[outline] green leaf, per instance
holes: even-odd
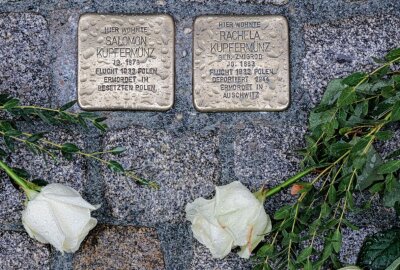
[[[21,135],[22,133],[21,131],[14,129],[10,129],[12,130],[7,131],[5,135],[8,136],[17,137]]]
[[[64,143],[62,146],[61,151],[67,153],[75,153],[81,150],[74,144],[70,143]]]
[[[84,119],[81,115],[78,115],[77,120],[80,125],[86,129],[88,128],[88,127],[85,120]]]
[[[107,128],[107,126],[105,124],[96,122],[95,120],[93,123],[93,124],[96,128],[103,132],[105,132]]]
[[[398,149],[390,153],[387,157],[389,159],[395,158],[399,156],[400,156],[400,149]]]
[[[311,256],[313,248],[311,247],[313,246],[308,246],[310,247],[307,247],[301,251],[297,257],[297,263],[301,263],[305,261],[307,258]]]
[[[38,140],[42,139],[45,133],[41,132],[43,133],[39,133],[33,134],[27,138],[27,141],[33,143],[37,142]]]
[[[313,270],[313,266],[311,261],[309,260],[308,259],[305,265],[304,263],[304,267],[303,270]]]
[[[340,251],[342,243],[342,235],[338,228],[333,234],[332,237],[331,242],[332,240],[332,246],[335,252],[338,253]]]
[[[257,265],[252,269],[255,270],[265,270],[266,268],[265,269],[265,265],[266,264],[262,263]]]
[[[329,258],[333,251],[333,248],[331,243],[326,243],[326,244],[323,250],[322,255],[322,260],[324,261]]]
[[[329,215],[329,214],[331,210],[329,206],[325,201],[321,206],[321,210],[320,214],[322,218],[324,218]]]
[[[258,250],[257,255],[259,257],[264,257],[273,255],[274,251],[274,246],[270,244],[265,244]]]
[[[377,172],[379,174],[387,174],[395,172],[400,169],[400,160],[393,160],[385,163],[378,167]]]
[[[352,146],[352,145],[343,141],[338,141],[329,146],[329,152],[331,156],[335,157],[339,157],[341,156],[349,150]]]
[[[333,269],[339,269],[342,265],[338,258],[337,258],[336,254],[331,254],[330,259],[332,263],[333,267]],[[357,270],[359,270],[358,268]]]
[[[91,119],[93,120],[99,117],[100,116],[96,113],[90,112],[83,112],[79,113],[79,116],[85,119]]]
[[[345,85],[343,84],[341,79],[334,79],[328,83],[327,87],[320,103],[320,105],[330,105],[334,104],[341,94],[342,91],[345,87]]]
[[[21,168],[13,167],[12,169],[19,177],[27,179],[28,178],[30,178],[30,175],[25,169]]]
[[[45,186],[49,184],[48,182],[42,179],[35,179],[31,181],[32,183],[36,185],[41,187]]]
[[[368,102],[366,101],[362,102],[361,102],[356,105],[355,109],[354,114],[359,117],[363,117],[367,115],[368,113]]]
[[[359,228],[355,225],[350,222],[346,219],[343,219],[342,221],[345,225],[353,230],[359,230]]]
[[[384,270],[397,259],[400,255],[400,228],[395,228],[386,231],[375,234],[366,238],[359,254],[358,261],[357,265],[370,269],[379,270]]]
[[[112,153],[114,155],[120,154],[126,151],[127,150],[123,147],[116,147],[114,148],[108,152]]]
[[[390,68],[389,66],[384,66],[380,68],[376,73],[372,75],[373,80],[380,79],[385,76],[389,72]]]
[[[345,195],[346,197],[347,205],[350,210],[354,209],[354,200],[353,195],[351,191],[346,191],[346,195]]]
[[[335,187],[332,185],[331,185],[328,192],[328,202],[332,205],[336,203],[336,192],[337,194]]]
[[[10,95],[5,93],[6,94],[0,94],[0,105],[4,105],[7,101],[11,99]]]
[[[372,139],[372,136],[368,135],[369,136],[362,137],[361,139],[357,140],[351,150],[351,154],[353,157],[354,158],[363,155],[367,154],[368,152],[366,149],[368,145]]]
[[[77,102],[78,101],[75,100],[71,101],[67,103],[62,106],[61,106],[59,110],[62,111],[68,110],[70,108],[74,106]]]
[[[313,129],[321,125],[332,121],[334,118],[337,111],[336,109],[331,109],[321,112],[311,112],[310,114],[309,121],[310,129]]]
[[[108,168],[112,170],[114,172],[124,172],[124,169],[122,165],[116,161],[112,160],[110,162],[109,160]]]
[[[18,106],[19,102],[19,100],[17,99],[13,99],[9,100],[3,105],[4,109],[9,110],[17,106]]]
[[[351,86],[356,86],[358,84],[368,76],[366,73],[362,72],[357,72],[350,75],[344,79],[343,78],[343,83],[348,85]]]
[[[389,140],[393,137],[394,133],[393,131],[388,130],[386,131],[380,131],[375,134],[376,138],[383,141]]]
[[[95,122],[99,123],[104,121],[108,118],[106,117],[99,117],[95,119]]]
[[[396,202],[400,202],[400,181],[397,179],[393,178],[393,182],[391,187],[389,188],[387,187],[384,193],[383,200],[384,206],[389,207],[394,207],[396,203]]]
[[[374,85],[368,82],[363,82],[363,83],[357,86],[356,88],[356,92],[364,94],[371,94],[372,88],[373,86]]]
[[[385,58],[387,61],[392,61],[400,57],[400,48],[397,48],[392,50],[385,56]]]
[[[61,111],[59,114],[60,118],[61,118],[65,121],[72,123],[76,123],[77,121],[73,116],[65,112]]]
[[[361,171],[357,176],[357,181],[356,188],[359,190],[364,190],[369,187],[376,182],[384,179],[382,175],[377,174],[377,169],[383,162],[383,161],[379,153],[375,150],[373,146],[372,145],[370,149],[368,152],[367,157],[366,155],[364,166],[363,166]]]
[[[385,187],[387,191],[391,192],[393,190],[395,183],[396,180],[393,174],[388,174],[387,176],[386,174],[385,183]]]
[[[380,192],[384,189],[385,185],[385,183],[384,182],[380,182],[378,183],[377,183],[373,185],[368,189],[370,193],[375,194]]]
[[[339,125],[338,121],[336,119],[332,119],[332,120],[326,123],[321,126],[322,131],[324,131],[327,137],[328,138],[332,137],[335,133],[335,132]]]
[[[282,207],[275,212],[274,217],[275,220],[279,220],[284,219],[290,215],[290,211],[292,207],[291,205],[287,205],[283,207]]]
[[[36,113],[42,121],[46,123],[51,125],[57,123],[53,116],[46,112],[44,112],[40,110],[35,110]]]
[[[348,87],[343,90],[338,100],[338,106],[342,107],[353,103],[356,99],[357,96],[354,88],[352,87]]]
[[[353,128],[351,127],[344,127],[339,130],[339,134],[343,136],[344,135],[349,132],[353,130]]]
[[[391,121],[396,122],[394,121],[399,121],[400,119],[400,101],[397,101],[393,106],[392,113],[390,119]]]
[[[4,136],[3,139],[4,137],[4,141],[7,147],[11,152],[15,152],[15,144],[13,139],[8,136]]]
[[[11,122],[7,121],[0,121],[0,130],[6,133],[11,131],[14,130],[15,130],[15,128]]]

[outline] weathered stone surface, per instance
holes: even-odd
[[[149,226],[166,221],[183,221],[185,204],[200,196],[206,196],[212,193],[214,182],[219,176],[217,150],[218,152],[218,139],[211,134],[201,135],[197,134],[177,134],[160,130],[151,130],[138,127],[132,127],[126,129],[108,132],[103,146],[111,147],[122,145],[128,150],[116,159],[121,162],[125,168],[133,169],[142,177],[158,182],[161,187],[158,191],[136,185],[132,180],[112,173],[105,169],[104,173],[106,189],[105,194],[105,199],[111,211],[110,215],[115,218]]]
[[[295,151],[304,147],[303,142],[303,137],[305,132],[305,128],[300,126],[260,126],[249,126],[236,131],[236,139],[234,145],[235,155],[234,160],[234,167],[235,177],[253,191],[255,191],[264,185],[267,187],[272,187],[278,185],[298,171],[301,158]],[[278,208],[283,203],[291,202],[293,198],[288,191],[283,191],[278,195],[267,201],[267,208],[272,211]]]
[[[284,5],[288,3],[288,0],[232,0],[232,2],[235,2],[239,4],[242,3],[246,3],[263,4],[267,4],[280,5]],[[206,2],[211,0],[181,0],[184,2]],[[221,2],[222,2],[227,0],[217,0]]]
[[[391,126],[390,129],[394,132],[393,137],[389,140],[384,142],[380,142],[376,144],[376,148],[379,153],[385,158],[389,155],[394,151],[400,149],[400,122],[396,124]]]
[[[86,161],[78,158],[73,161],[68,161],[59,156],[57,160],[53,160],[49,157],[37,156],[21,146],[15,154],[10,157],[9,164],[14,167],[23,168],[33,177],[31,179],[39,178],[47,181],[50,183],[61,183],[72,187],[82,193],[85,187],[86,182],[85,167]],[[1,171],[0,176],[0,223],[19,223],[24,200],[25,200],[23,193],[19,192],[12,186],[8,177]],[[79,147],[83,147],[83,143],[82,139],[79,135],[66,132],[57,131],[50,134],[48,138],[57,142],[69,142],[74,141]]]
[[[360,250],[364,240],[367,236],[375,233],[381,230],[374,226],[368,226],[362,228],[359,230],[353,230],[348,228],[342,229],[342,246],[340,252],[340,259],[342,263],[352,265],[356,264],[358,254]]]
[[[250,260],[242,259],[235,253],[231,253],[223,259],[214,259],[208,249],[195,240],[194,244],[193,242],[194,255],[190,265],[190,270],[202,270],[206,269],[224,270],[249,270],[253,268],[252,264]]]
[[[20,270],[24,269],[33,270],[43,270],[50,269],[50,250],[48,245],[41,244],[37,241],[30,238],[27,233],[23,232],[7,231],[0,231],[0,269],[9,270]]]
[[[370,70],[375,66],[372,57],[381,57],[389,50],[399,45],[398,41],[400,38],[400,20],[398,16],[386,15],[371,17],[364,16],[316,25],[306,25],[304,28],[304,39],[306,47],[306,53],[303,59],[302,76],[302,84],[304,91],[308,91],[311,99],[315,104],[319,101],[328,82],[333,78],[342,77],[359,70]]]
[[[343,242],[340,254],[341,261],[346,264],[355,264],[357,259],[358,253],[366,236],[394,227],[400,226],[400,221],[397,217],[395,210],[392,208],[385,208],[381,199],[376,196],[371,198],[369,193],[365,192],[366,193],[357,193],[355,197],[356,205],[361,208],[367,201],[371,200],[371,208],[363,212],[362,214],[349,212],[346,218],[355,225],[359,227],[359,230],[352,230],[348,228],[343,229]]]
[[[48,104],[50,80],[49,68],[50,56],[48,52],[48,44],[49,34],[46,20],[42,16],[31,13],[6,13],[0,15],[0,57],[1,61],[0,70],[0,92],[4,93],[8,92],[22,99],[23,103]]]
[[[52,85],[53,89],[52,106],[60,106],[72,100],[76,99],[76,86],[77,44],[77,24],[79,16],[79,11],[75,10],[58,10],[50,13],[49,25],[51,45],[51,52],[53,57],[52,66]]]
[[[164,255],[165,268],[168,270],[183,269],[189,269],[190,262],[193,256],[193,252],[191,248],[193,239],[191,230],[190,229],[189,222],[182,223],[167,223],[161,224],[157,227],[157,231],[160,239],[161,245]]]
[[[300,157],[293,151],[302,146],[307,113],[313,105],[308,103],[310,99],[315,103],[319,100],[326,84],[331,78],[348,74],[356,70],[372,68],[371,56],[382,56],[389,48],[399,45],[399,12],[400,2],[387,0],[343,1],[283,0],[147,0],[76,0],[68,1],[46,0],[0,0],[0,94],[7,90],[19,95],[27,103],[60,105],[76,97],[76,29],[79,15],[87,12],[104,13],[165,13],[174,16],[176,27],[176,95],[174,108],[166,113],[142,112],[102,112],[109,117],[110,131],[105,137],[103,147],[111,147],[118,144],[128,146],[128,150],[123,156],[110,158],[122,160],[125,166],[135,169],[144,177],[158,181],[161,185],[160,192],[138,187],[122,178],[108,172],[101,174],[101,166],[83,161],[71,164],[65,161],[52,163],[48,166],[24,151],[10,161],[15,165],[24,166],[33,161],[28,170],[47,180],[67,183],[76,188],[94,203],[101,203],[103,207],[94,213],[100,222],[129,225],[156,225],[160,240],[153,238],[158,255],[160,249],[164,252],[165,268],[169,270],[204,269],[251,269],[250,263],[233,254],[222,260],[213,260],[208,250],[193,239],[189,223],[184,221],[184,208],[187,202],[201,196],[212,197],[215,184],[221,185],[239,179],[252,190],[257,190],[266,180],[266,186],[274,186],[295,173],[299,167]],[[192,103],[192,52],[193,18],[206,14],[281,14],[288,18],[290,26],[291,56],[291,105],[287,111],[278,113],[230,113],[212,114],[196,113]],[[106,225],[107,236],[98,237],[100,233],[93,234],[76,257],[55,252],[49,260],[49,248],[29,239],[25,233],[4,231],[8,228],[18,228],[24,197],[15,191],[3,174],[0,179],[0,269],[36,269],[69,269],[76,268],[97,269],[96,261],[100,259],[103,268],[109,268],[108,262],[120,257],[109,251],[116,244],[130,242],[130,227],[123,227],[123,233]],[[364,215],[349,215],[349,219],[361,227],[359,231],[344,230],[341,260],[352,264],[366,235],[399,223],[393,212],[383,207],[375,207]],[[276,208],[294,200],[287,190],[266,203],[268,213],[272,214]],[[396,132],[395,140],[379,146],[385,154],[397,148],[400,133]],[[129,254],[137,245],[121,244],[120,251]],[[125,255],[115,264],[123,269],[124,257],[131,264],[133,255]],[[94,151],[102,148],[95,139],[87,144]],[[5,234],[9,240],[10,249],[3,249],[2,242]],[[110,239],[99,247],[94,239]],[[245,128],[231,128],[242,123]],[[94,253],[96,260],[89,261]],[[131,126],[126,130],[114,130]],[[137,129],[134,125],[147,127]]]
[[[155,230],[150,228],[125,226],[114,226],[100,225],[90,233],[89,237],[86,239],[81,248],[75,256],[74,261],[74,269],[97,269],[95,270],[106,269],[108,270],[115,269],[146,270],[151,269],[157,270],[164,269],[164,265],[163,256],[157,234]]]

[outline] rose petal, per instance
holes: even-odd
[[[63,232],[66,237],[62,247],[67,247],[65,251],[75,248],[77,241],[80,236],[82,231],[84,230],[91,218],[90,214],[90,210],[80,207],[57,202],[58,201],[52,201],[50,205],[56,218],[58,221]]]
[[[65,239],[65,236],[51,208],[47,202],[38,200],[33,200],[28,202],[26,209],[22,213],[22,222],[25,228],[28,228],[27,231],[30,235],[32,237],[43,243],[49,243],[55,247],[59,251],[64,252],[62,247]]]
[[[37,199],[42,199],[42,197],[52,201],[57,201],[62,203],[74,205],[92,210],[99,209],[92,205],[82,198],[79,193],[75,190],[69,187],[65,186],[61,184],[50,184],[45,186],[39,194]]]
[[[77,236],[76,238],[70,239],[69,240],[64,242],[64,247],[63,247],[66,252],[70,252],[71,253],[76,252],[79,248],[82,242],[88,234],[90,230],[94,228],[97,224],[97,220],[94,218],[90,218],[86,225],[84,227]]]
[[[253,224],[254,219],[258,214],[259,208],[261,204],[249,190],[239,182],[235,181],[227,185],[219,187],[216,187],[216,198],[215,215],[219,223],[229,231],[234,236],[234,244],[238,246],[247,244],[248,232]]]
[[[214,216],[214,212],[215,200],[207,200],[203,198],[197,198],[193,203],[189,203],[186,208],[187,219],[192,222],[192,226],[191,226],[194,236],[197,240],[208,248],[212,254],[213,258],[222,258],[226,256],[231,250],[233,246],[233,239],[231,235],[219,225],[217,221]]]
[[[240,257],[245,258],[249,258],[253,249],[265,238],[265,234],[269,233],[272,229],[272,224],[270,218],[265,212],[264,207],[261,205],[259,209],[259,213],[256,217],[252,222],[253,226],[248,232],[248,240],[246,244],[247,245],[241,246],[241,250],[238,253]]]

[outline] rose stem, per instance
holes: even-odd
[[[7,173],[7,175],[15,181],[15,183],[19,185],[24,191],[29,199],[33,198],[37,193],[37,192],[30,188],[26,181],[20,177],[6,164],[2,161],[0,159],[0,168]]]
[[[281,191],[283,189],[296,182],[303,177],[309,174],[319,167],[312,167],[300,172],[288,179],[284,182],[283,183],[272,188],[268,190],[265,194],[266,198],[270,197]]]

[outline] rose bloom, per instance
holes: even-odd
[[[199,198],[186,206],[186,217],[192,223],[191,227],[194,237],[208,248],[212,254],[214,258],[223,258],[230,252],[233,247],[240,246],[239,256],[243,258],[249,258],[252,250],[264,239],[265,234],[271,231],[272,226],[270,218],[266,213],[263,206],[263,201],[259,201],[248,189],[239,182],[236,181],[224,186],[216,187],[216,194],[214,198],[210,200]]]
[[[32,198],[27,204],[25,209],[22,213],[22,222],[25,229],[31,237],[43,243],[49,243],[55,247],[58,251],[71,253],[78,250],[81,243],[87,235],[89,231],[95,227],[97,223],[96,219],[91,217],[91,211],[98,209],[99,206],[94,206],[83,199],[77,191],[72,188],[59,184],[50,184],[42,188],[41,192]]]

